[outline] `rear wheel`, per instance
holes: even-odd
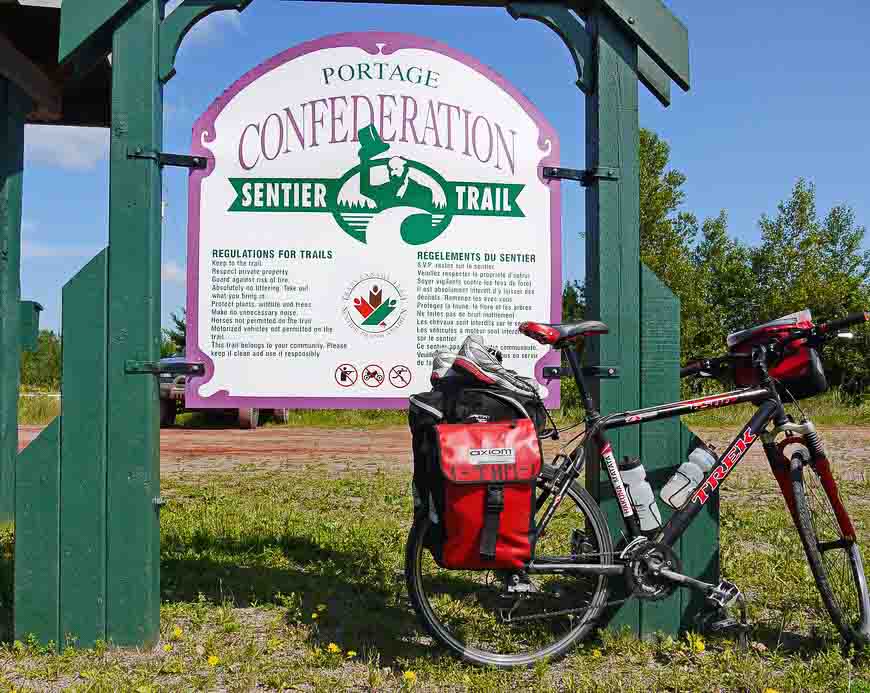
[[[541,659],[557,659],[590,633],[605,606],[608,592],[607,577],[575,574],[528,574],[523,571],[473,571],[447,570],[439,567],[426,547],[426,537],[433,525],[428,514],[422,513],[416,518],[406,546],[406,581],[413,607],[428,632],[436,641],[467,661],[482,665],[502,667],[528,666]],[[539,560],[568,562],[612,563],[613,546],[605,518],[590,494],[574,482],[536,545],[535,553]],[[548,504],[541,499],[550,497],[555,469],[545,465],[537,483],[540,516]]]
[[[797,527],[816,583],[824,604],[833,622],[847,641],[862,645],[867,644],[870,627],[870,606],[868,602],[868,589],[858,542],[827,460],[823,458],[813,462],[806,462],[804,454],[793,454],[791,461],[791,478],[795,504]]]

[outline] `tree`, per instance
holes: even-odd
[[[585,303],[584,284],[576,280],[572,282],[566,282],[563,288],[562,299],[562,322],[573,322],[583,320],[585,316]]]
[[[183,353],[186,349],[186,310],[181,308],[181,317],[173,312],[170,317],[173,324],[172,327],[163,329],[163,337],[161,345],[161,356],[171,356],[177,353]]]
[[[669,169],[670,146],[651,131],[642,128],[640,135],[640,253],[642,262],[660,278],[681,301],[681,352],[690,351],[704,328],[698,324],[697,318],[704,314],[704,290],[691,252],[698,233],[698,223],[695,215],[678,211],[686,196],[682,189],[687,177],[676,169]]]
[[[772,319],[808,307],[816,319],[838,317],[867,308],[870,303],[870,252],[862,250],[866,230],[856,223],[854,212],[846,205],[835,206],[820,220],[817,209],[815,186],[801,177],[795,184],[789,198],[779,203],[776,216],[763,215],[759,223],[762,234],[761,244],[752,250],[752,271],[759,280],[753,307],[758,322]],[[826,350],[825,364],[832,382],[836,384],[855,378],[866,379],[870,373],[870,357],[867,350],[869,337],[864,329],[858,331],[859,338],[853,343],[836,342]]]
[[[23,352],[21,360],[21,384],[26,387],[47,390],[56,391],[60,389],[61,375],[61,341],[59,336],[50,330],[40,330],[38,335],[37,350],[30,352]]]

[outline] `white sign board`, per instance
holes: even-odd
[[[522,320],[557,321],[560,313],[560,184],[544,180],[541,167],[558,165],[558,139],[542,115],[503,78],[464,54],[424,38],[391,32],[334,35],[284,51],[242,77],[196,121],[192,153],[209,158],[208,168],[191,174],[188,264],[188,358],[206,363],[206,376],[189,380],[188,407],[403,407],[412,392],[428,389],[433,352],[456,349],[467,334],[477,333],[502,350],[507,367],[540,380],[543,365],[558,365],[557,356],[516,331]],[[554,386],[547,403],[555,407],[559,398]]]

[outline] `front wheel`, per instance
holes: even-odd
[[[790,472],[795,505],[796,524],[816,583],[826,610],[846,641],[860,645],[867,645],[870,633],[870,605],[868,601],[868,588],[859,547],[853,526],[841,498],[827,459],[821,458],[809,463],[802,454],[794,454],[791,460]]]
[[[478,665],[503,667],[527,666],[546,657],[551,660],[561,657],[576,643],[588,635],[605,607],[608,593],[607,577],[575,574],[529,574],[522,571],[466,571],[441,569],[425,546],[433,525],[428,513],[420,513],[415,520],[407,542],[405,568],[408,591],[414,609],[429,634],[459,657]],[[573,482],[534,550],[538,558],[546,556],[547,562],[566,561],[605,564],[612,562],[613,546],[605,518],[591,495]],[[545,465],[537,482],[538,509],[536,520],[542,515],[553,490],[555,468]]]

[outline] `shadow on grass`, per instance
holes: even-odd
[[[260,537],[240,541],[200,536],[195,539],[197,558],[172,557],[165,554],[187,553],[184,546],[176,546],[165,552],[161,564],[161,588],[163,601],[196,601],[201,595],[215,603],[230,603],[239,608],[268,605],[286,607],[288,624],[312,624],[317,613],[317,641],[341,643],[343,647],[363,651],[367,648],[375,648],[386,666],[399,657],[408,658],[429,654],[432,650],[415,643],[419,633],[418,623],[405,597],[404,576],[400,574],[387,574],[381,561],[353,551],[337,551],[302,538],[275,537],[273,541],[265,541]],[[263,566],[263,556],[270,556],[269,561],[283,563],[286,567]]]

